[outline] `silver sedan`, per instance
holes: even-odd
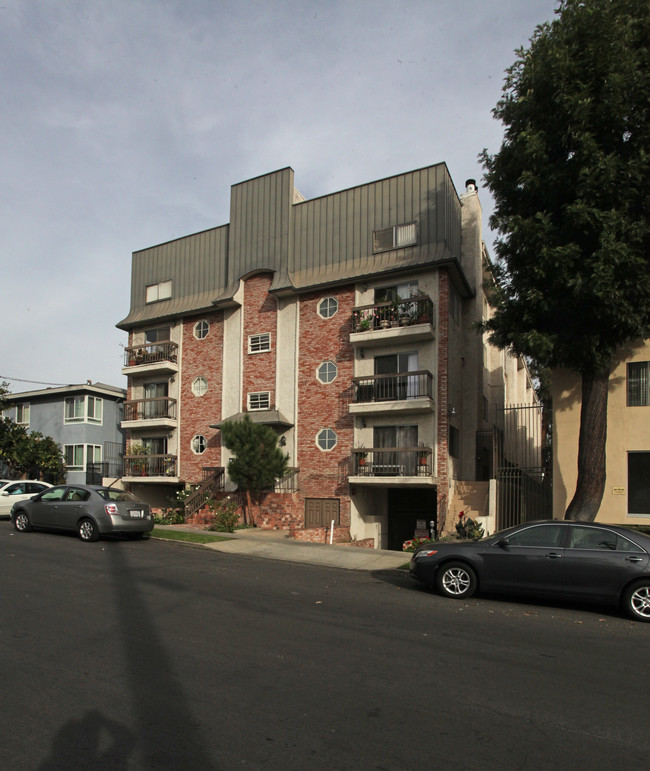
[[[27,532],[37,528],[72,531],[77,532],[82,541],[91,542],[106,534],[124,534],[132,538],[140,538],[153,529],[154,524],[149,505],[136,499],[132,494],[120,489],[100,486],[78,485],[61,485],[47,489],[30,500],[20,501],[13,505],[10,516],[16,530],[20,532]]]

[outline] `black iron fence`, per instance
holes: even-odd
[[[128,401],[124,403],[124,411],[123,420],[130,421],[160,419],[176,419],[176,400],[168,397],[157,397],[155,398],[141,399]]]
[[[350,462],[350,476],[382,477],[432,476],[432,449],[427,447],[412,448],[358,448],[353,450]]]
[[[433,377],[431,372],[422,370],[399,374],[376,375],[365,377],[356,377],[352,379],[353,388],[352,403],[369,403],[382,401],[401,400],[420,398],[433,398]]]
[[[169,341],[163,341],[154,343],[145,343],[137,346],[133,346],[125,348],[124,366],[135,366],[166,361],[176,362],[177,358],[178,346],[176,343]]]
[[[401,299],[376,303],[369,305],[354,307],[352,318],[352,332],[359,332],[396,326],[423,323],[433,323],[433,301],[426,295],[419,295],[408,299]]]

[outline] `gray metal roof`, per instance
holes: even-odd
[[[128,330],[148,321],[171,319],[230,304],[242,277],[264,270],[275,273],[271,290],[278,292],[298,291],[437,264],[454,263],[460,267],[461,245],[461,204],[445,163],[441,163],[305,201],[295,190],[293,169],[286,168],[231,186],[231,220],[228,224],[133,253],[130,313],[116,326]],[[417,243],[412,246],[373,253],[373,231],[411,222],[416,223]],[[172,284],[172,299],[146,304],[146,286],[170,280]]]

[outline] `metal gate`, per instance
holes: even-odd
[[[481,441],[483,448],[491,444],[491,474],[497,480],[496,507],[496,525],[499,530],[527,521],[552,518],[551,435],[551,419],[550,408],[546,405],[537,404],[533,405],[520,405],[498,408],[496,426],[489,432],[481,432]]]

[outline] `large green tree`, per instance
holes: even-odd
[[[278,437],[274,430],[266,425],[254,423],[247,414],[240,420],[227,421],[220,426],[224,445],[234,454],[228,463],[228,473],[233,482],[246,494],[246,507],[247,517],[250,521],[251,500],[258,500],[261,492],[273,488],[277,480],[285,476],[288,466],[288,456],[282,452],[277,445]]]
[[[486,182],[494,197],[495,208],[489,224],[499,233],[496,244],[498,281],[495,316],[486,325],[496,343],[537,360],[543,367],[569,368],[581,376],[582,396],[577,486],[566,513],[567,519],[594,520],[604,493],[608,381],[615,353],[623,343],[650,337],[650,221],[645,187],[650,178],[650,4],[647,0],[561,0],[554,20],[537,27],[528,47],[516,51],[516,61],[507,72],[502,97],[492,113],[505,125],[501,148],[494,156],[482,151]]]

